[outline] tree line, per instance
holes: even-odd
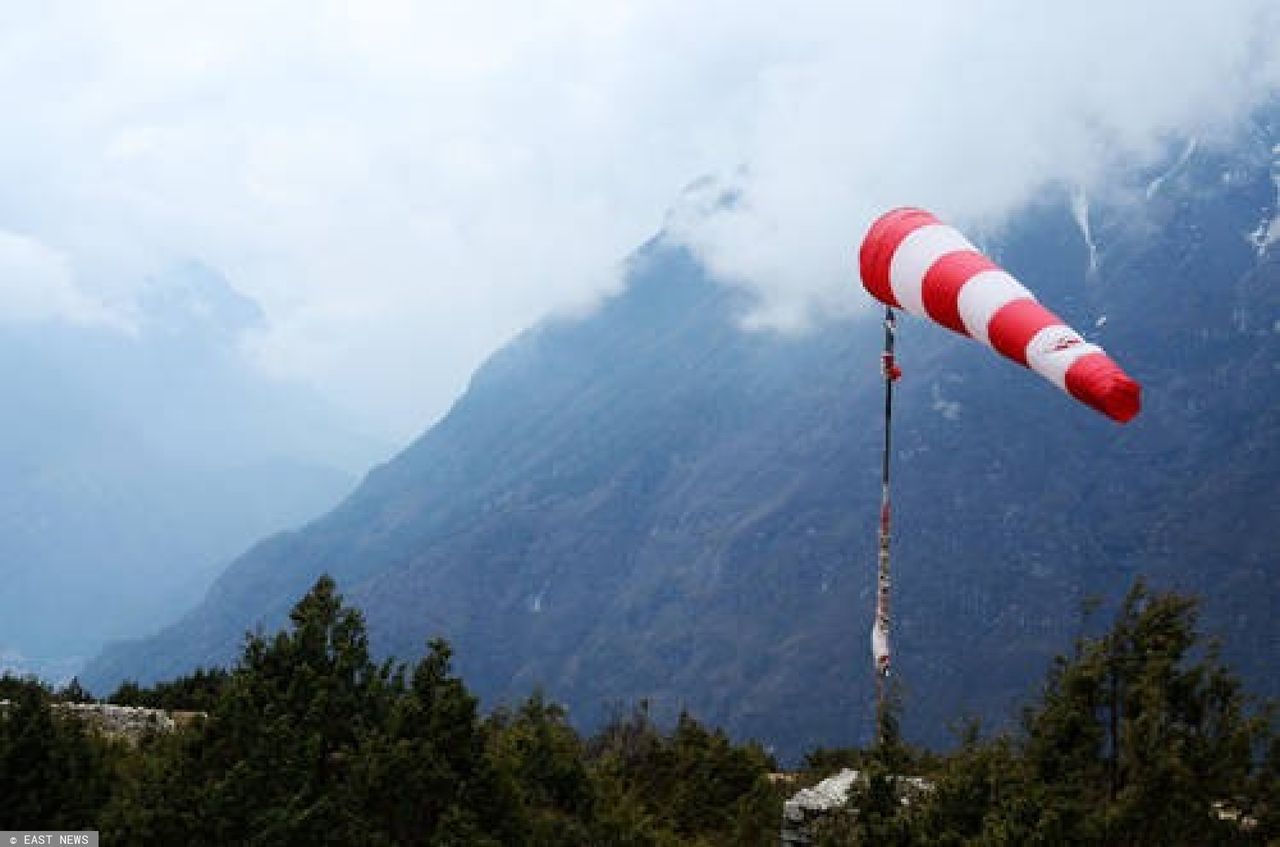
[[[121,704],[207,712],[207,717],[175,732],[150,734],[134,744],[95,735],[76,719],[49,707],[56,699],[85,699],[79,685],[55,692],[33,680],[0,680],[0,697],[14,702],[0,717],[0,828],[98,828],[104,844],[341,844],[540,845],[593,844],[646,845],[768,843],[775,837],[782,796],[768,778],[777,765],[757,743],[740,744],[684,714],[671,729],[658,727],[643,702],[585,739],[569,725],[565,710],[536,692],[516,706],[481,715],[477,699],[453,671],[449,644],[433,639],[422,659],[411,666],[372,659],[362,613],[344,605],[331,579],[324,577],[292,610],[288,628],[272,636],[250,635],[233,670],[206,670],[149,688],[126,682],[107,700]]]
[[[433,639],[422,659],[411,665],[372,659],[362,613],[346,605],[326,576],[292,609],[289,626],[274,635],[250,634],[235,668],[206,670],[149,688],[125,682],[109,702],[206,712],[206,717],[176,730],[131,741],[103,737],[52,703],[90,698],[77,682],[55,691],[33,679],[0,678],[0,789],[0,828],[99,829],[104,844],[775,845],[784,797],[848,765],[861,771],[846,809],[823,820],[814,833],[818,844],[1268,844],[1280,837],[1280,741],[1272,708],[1252,701],[1215,649],[1198,638],[1194,600],[1134,586],[1106,633],[1080,637],[1069,654],[1056,658],[1017,729],[986,735],[974,724],[962,729],[955,749],[942,753],[913,748],[899,737],[896,709],[886,712],[877,743],[866,749],[814,750],[788,775],[757,742],[740,743],[684,713],[671,727],[659,727],[642,701],[587,737],[570,726],[563,708],[536,692],[518,705],[481,714],[477,699],[454,672],[449,644]]]

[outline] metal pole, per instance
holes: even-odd
[[[894,359],[894,344],[896,332],[896,317],[892,308],[886,308],[884,320],[884,348],[881,358],[881,368],[884,381],[884,438],[882,456],[882,495],[878,544],[877,583],[876,607],[872,635],[872,647],[876,686],[876,731],[878,740],[882,740],[887,708],[886,695],[886,680],[890,672],[891,660],[889,643],[890,625],[890,541],[891,519],[890,474],[892,406],[893,384],[902,374]]]

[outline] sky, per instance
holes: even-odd
[[[308,385],[359,416],[380,437],[405,442],[445,412],[483,358],[524,328],[551,314],[582,314],[621,286],[625,255],[661,229],[695,250],[718,277],[759,295],[749,326],[790,331],[866,307],[854,275],[855,245],[876,213],[897,205],[925,205],[957,223],[994,228],[1051,184],[1102,190],[1117,168],[1156,159],[1179,137],[1221,137],[1280,87],[1280,5],[1271,0],[1036,3],[1019,0],[809,3],[697,2],[315,2],[86,2],[10,4],[0,13],[0,324],[70,323],[96,332],[137,333],[147,287],[193,261],[217,271],[265,316],[239,338],[239,354],[266,378]],[[726,186],[739,198],[730,209],[714,203]]]

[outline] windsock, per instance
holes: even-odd
[[[977,250],[964,236],[925,210],[901,207],[882,216],[872,225],[860,249],[860,269],[864,286],[875,299],[983,342],[1007,358],[1026,366],[1085,404],[1121,423],[1132,419],[1140,410],[1140,387],[1099,346],[1085,341],[1082,336],[1045,307],[1018,281]]]

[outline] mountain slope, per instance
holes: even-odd
[[[632,258],[627,290],[583,321],[548,324],[524,336],[485,365],[449,415],[394,460],[375,470],[341,507],[301,531],[267,539],[236,561],[195,611],[156,637],[107,651],[86,674],[97,691],[127,677],[154,679],[232,657],[244,628],[276,625],[317,574],[328,571],[367,614],[376,648],[408,658],[436,632],[455,641],[463,674],[488,699],[511,698],[540,683],[584,724],[598,721],[615,703],[647,696],[661,713],[682,708],[793,753],[807,746],[866,740],[872,714],[868,644],[880,436],[877,324],[869,320],[833,324],[803,337],[741,332],[739,297],[708,279],[691,256],[659,237]],[[938,744],[963,711],[1006,720],[1053,652],[1068,648],[1085,596],[1117,596],[1137,573],[1204,594],[1209,627],[1225,636],[1231,658],[1266,691],[1277,688],[1269,663],[1280,634],[1275,568],[1280,531],[1273,514],[1280,459],[1280,258],[1248,237],[1277,214],[1271,170],[1275,128],[1263,124],[1230,155],[1203,150],[1156,182],[1150,198],[1096,207],[1049,198],[988,248],[1073,324],[1089,328],[1146,387],[1146,411],[1121,429],[974,344],[907,318],[900,326],[904,368],[896,426],[896,640],[910,736]]]

